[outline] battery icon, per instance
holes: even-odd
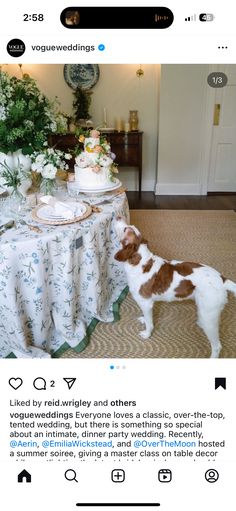
[[[203,13],[199,15],[199,20],[203,22],[212,21],[214,20],[215,16],[211,13]]]

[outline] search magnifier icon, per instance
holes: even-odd
[[[68,469],[68,471],[67,469],[64,475],[65,477],[68,481],[74,481],[78,482],[79,481],[75,478],[77,477],[75,470],[72,469]]]

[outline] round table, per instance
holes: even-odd
[[[58,226],[52,226],[36,223],[32,218],[31,210],[24,211],[23,221],[40,227],[41,233],[34,232],[24,225],[19,228],[13,228],[0,235],[0,357],[21,357],[40,358],[54,356],[58,357],[69,348],[73,348],[78,352],[82,351],[89,342],[89,334],[98,321],[109,322],[114,321],[113,305],[120,297],[127,285],[125,274],[121,265],[114,259],[114,255],[119,248],[119,244],[112,221],[117,214],[129,219],[129,210],[126,196],[123,192],[114,197],[107,195],[105,199],[109,202],[100,205],[101,212],[94,212],[88,218],[76,223]],[[105,198],[93,198],[84,196],[84,200],[97,204]]]

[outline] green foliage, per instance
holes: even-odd
[[[75,98],[73,102],[74,112],[74,117],[78,123],[80,118],[81,119],[89,120],[91,117],[89,113],[89,109],[91,104],[91,96],[92,92],[86,91],[78,87],[77,88],[73,94],[74,94]]]
[[[90,132],[91,130],[90,129],[86,129],[82,127],[77,127],[75,134],[75,135],[78,139],[81,135],[85,137],[86,138],[87,138],[90,136]]]
[[[23,180],[28,178],[30,175],[30,171],[25,171],[24,172],[22,164],[21,166],[18,160],[18,165],[12,168],[10,168],[6,163],[0,163],[0,177],[4,179],[4,186],[11,187],[15,189],[21,184]]]
[[[82,127],[77,127],[75,134],[75,135],[78,140],[78,144],[74,147],[73,151],[73,155],[76,156],[78,156],[84,149],[84,139],[89,137],[90,135],[90,129],[86,129]]]
[[[57,131],[56,114],[54,110],[54,105],[41,93],[36,84],[35,80],[28,76],[18,79],[15,77],[11,77],[6,73],[0,71],[0,152],[8,153],[16,151],[21,148],[23,154],[30,154],[35,150],[39,150],[45,142],[49,133]]]

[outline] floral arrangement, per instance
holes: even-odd
[[[23,154],[30,154],[40,149],[47,139],[49,133],[64,129],[67,130],[63,116],[56,108],[55,103],[49,101],[44,94],[41,93],[34,79],[26,75],[19,79],[4,72],[0,72],[0,151],[4,153],[14,152],[21,148]]]
[[[99,173],[101,169],[105,167],[109,168],[109,178],[112,182],[114,179],[114,173],[118,173],[117,164],[113,161],[117,155],[111,152],[111,148],[105,136],[100,136],[100,132],[96,129],[91,131],[85,130],[79,130],[81,131],[77,134],[79,143],[75,148],[75,152],[76,156],[75,161],[78,166],[83,168],[90,167],[95,173]],[[92,144],[90,138],[95,139]],[[95,141],[97,138],[97,144]]]
[[[50,193],[55,185],[56,180],[55,180],[58,169],[64,170],[68,170],[69,168],[67,161],[72,158],[71,154],[65,153],[61,151],[51,147],[45,147],[44,150],[35,152],[31,155],[32,163],[31,170],[41,176],[41,187],[46,193]]]
[[[15,191],[19,191],[19,195],[22,195],[20,191],[20,185],[21,187],[23,181],[30,178],[31,173],[30,170],[25,170],[18,160],[18,165],[15,165],[13,168],[8,166],[7,162],[2,163],[1,161],[0,166],[0,189],[2,186],[4,190],[7,189],[12,192]]]

